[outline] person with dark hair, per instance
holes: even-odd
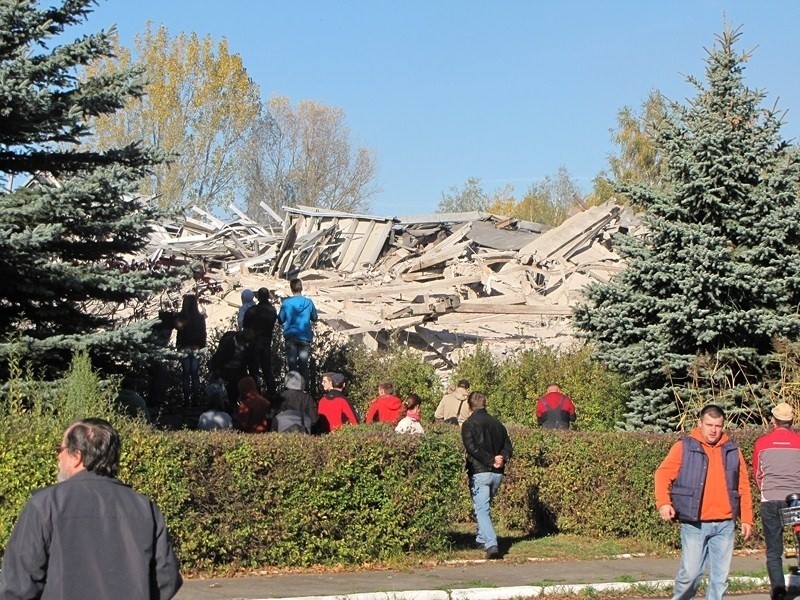
[[[434,416],[436,422],[461,426],[469,415],[469,408],[467,404],[467,399],[469,395],[470,383],[465,379],[460,379],[453,391],[443,396],[436,409]]]
[[[421,415],[421,406],[422,400],[417,394],[411,393],[407,397],[404,403],[404,415],[400,420],[395,428],[395,432],[401,434],[424,434],[424,429],[420,423]]]
[[[182,388],[184,403],[199,407],[200,401],[200,353],[207,343],[206,318],[204,313],[200,311],[197,294],[186,294],[183,298],[182,307],[175,320],[175,327],[177,331],[176,346],[177,350],[182,353],[181,363],[182,367]]]
[[[278,319],[283,327],[287,367],[289,371],[298,371],[307,382],[309,378],[309,370],[308,366],[313,338],[312,323],[318,320],[317,311],[311,299],[303,295],[303,285],[300,279],[295,278],[290,281],[290,289],[293,295],[283,300],[278,315]]]
[[[552,383],[547,386],[545,394],[538,399],[536,409],[536,413],[537,423],[544,428],[549,429],[569,429],[571,425],[576,419],[576,413],[574,405],[570,397],[562,392],[559,385],[555,383]]]
[[[318,403],[318,411],[319,419],[317,423],[317,433],[329,433],[338,429],[347,424],[356,425],[359,421],[358,416],[351,403],[344,393],[345,377],[340,373],[325,372],[322,377],[322,385],[324,392]]]
[[[776,405],[772,410],[771,431],[756,440],[752,457],[752,466],[754,478],[760,493],[760,511],[766,547],[766,565],[771,587],[771,600],[782,600],[786,595],[786,586],[782,560],[783,550],[783,526],[781,518],[781,510],[787,507],[786,497],[800,492],[800,434],[792,430],[794,411],[792,406],[784,402]]]
[[[469,483],[477,524],[476,544],[485,550],[487,559],[495,559],[500,557],[496,533],[490,515],[491,504],[503,481],[505,466],[512,456],[513,448],[505,426],[486,411],[487,398],[483,393],[475,391],[469,394],[468,402],[471,413],[461,428],[462,442],[466,451],[466,466],[469,478]]]
[[[0,577],[0,600],[45,598],[76,600],[99,598],[134,600],[168,600],[176,595],[182,584],[179,567],[162,514],[154,502],[117,480],[121,443],[117,431],[105,420],[90,417],[68,426],[58,447],[59,483],[35,492],[23,509],[6,546]]]
[[[248,376],[241,379],[238,384],[239,396],[239,406],[235,418],[236,425],[237,429],[247,433],[263,433],[269,430],[269,420],[270,402],[259,393],[255,380],[252,377]]]
[[[224,387],[214,393],[208,394],[209,385],[207,388],[207,400],[208,410],[199,415],[197,429],[204,431],[215,431],[233,428],[233,420],[228,410],[227,394]]]
[[[154,353],[148,362],[148,385],[147,396],[149,404],[158,408],[165,405],[168,369],[165,357],[161,354]],[[176,325],[177,311],[163,309],[158,312],[158,318],[153,323],[151,333],[151,339],[154,345],[160,349],[165,349],[169,346],[172,334]]]
[[[366,423],[371,423],[378,422],[396,425],[402,417],[403,403],[401,399],[394,395],[394,386],[392,382],[388,381],[381,381],[378,385],[378,397],[374,399],[369,408],[365,419]]]
[[[702,409],[696,426],[689,435],[674,443],[666,457],[656,470],[654,475],[656,506],[662,519],[666,521],[677,520],[680,524],[682,554],[680,566],[675,579],[673,600],[687,600],[695,596],[707,565],[709,574],[705,595],[708,600],[721,600],[725,594],[735,539],[735,521],[740,518],[742,536],[748,540],[752,532],[753,515],[751,495],[746,463],[739,447],[724,431],[725,413],[718,405],[709,404]]]
[[[238,382],[247,375],[247,363],[250,349],[254,341],[254,334],[250,329],[241,331],[228,331],[221,337],[216,350],[209,360],[209,367],[211,379],[221,378],[225,383],[228,401],[232,413],[236,413],[239,396],[238,391]]]
[[[278,317],[277,312],[270,300],[271,295],[267,288],[262,287],[257,292],[258,303],[245,313],[243,323],[243,329],[254,331],[254,343],[250,355],[250,362],[248,369],[250,374],[267,394],[269,398],[273,398],[277,391],[272,362],[272,343],[275,326]]]

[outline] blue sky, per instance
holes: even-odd
[[[800,139],[800,45],[796,42],[800,19],[800,2],[789,0],[600,1],[578,0],[464,0],[102,0],[88,22],[92,30],[116,24],[123,44],[132,46],[134,35],[143,31],[148,21],[166,26],[172,35],[182,31],[227,38],[232,51],[239,53],[265,99],[275,93],[293,100],[311,99],[343,108],[355,142],[375,148],[379,158],[377,182],[382,191],[372,199],[372,214],[388,216],[434,212],[443,192],[478,176],[487,192],[512,183],[518,199],[530,185],[564,165],[586,193],[614,149],[610,137],[618,110],[627,104],[638,108],[651,89],[660,89],[669,99],[683,101],[694,94],[684,75],[703,75],[705,48],[710,48],[725,22],[742,27],[741,50],[756,49],[744,75],[750,87],[767,90],[768,102],[788,111],[783,134],[786,139]]]

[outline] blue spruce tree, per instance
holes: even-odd
[[[170,273],[130,267],[126,258],[146,247],[150,223],[159,216],[158,209],[133,196],[138,180],[162,159],[156,151],[134,145],[102,152],[89,151],[81,145],[93,117],[120,109],[125,102],[143,93],[140,73],[126,72],[79,80],[77,75],[88,62],[111,53],[110,31],[63,41],[66,28],[85,22],[92,0],[63,0],[58,7],[46,8],[34,0],[16,0],[0,3],[0,179],[3,190],[0,194],[0,363],[13,351],[57,374],[77,350],[89,350],[97,365],[115,368],[127,362],[144,359],[151,350],[148,325],[137,321],[136,308],[174,281]],[[19,185],[33,178],[48,182],[44,185]]]
[[[762,409],[764,386],[775,377],[774,342],[779,339],[797,340],[800,329],[800,205],[798,201],[800,166],[797,149],[780,138],[781,114],[762,105],[766,94],[745,87],[742,71],[749,55],[734,51],[740,32],[725,30],[707,56],[706,83],[690,78],[698,93],[686,106],[673,103],[655,139],[666,163],[666,186],[627,185],[619,189],[641,208],[649,234],[643,238],[619,237],[617,250],[628,260],[628,268],[608,284],[595,285],[588,290],[588,303],[576,309],[575,324],[595,346],[598,358],[626,377],[632,391],[624,422],[625,428],[673,429],[682,426],[681,419],[700,404],[713,400],[725,405],[733,417],[742,420]]]

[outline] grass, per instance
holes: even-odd
[[[603,559],[628,554],[654,556],[675,556],[674,552],[671,548],[657,543],[627,538],[619,539],[608,539],[562,534],[540,537],[532,537],[520,531],[498,530],[499,546],[505,560],[526,560],[530,558],[546,560],[580,560]],[[444,560],[471,560],[482,556],[482,552],[474,548],[474,524],[462,524],[452,532],[453,549],[440,558]]]

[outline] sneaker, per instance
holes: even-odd
[[[491,560],[499,558],[500,554],[497,546],[492,546],[488,548],[487,547],[485,556],[487,560]]]

